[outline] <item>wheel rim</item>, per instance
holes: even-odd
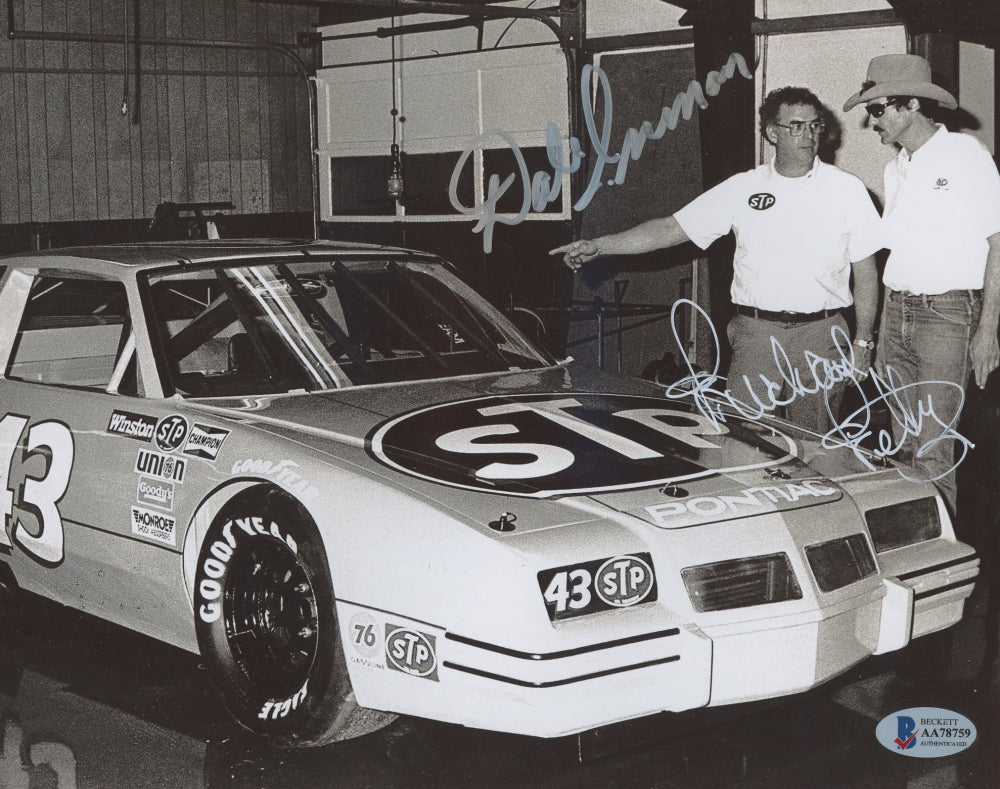
[[[225,596],[224,613],[227,638],[235,661],[254,688],[271,698],[287,698],[299,690],[308,677],[317,653],[319,636],[316,599],[309,577],[296,555],[281,540],[264,538],[260,540],[249,550],[232,560]]]

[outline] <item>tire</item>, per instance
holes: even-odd
[[[337,623],[333,587],[321,539],[306,510],[282,492],[272,490],[262,495],[259,491],[237,497],[224,508],[208,530],[198,559],[194,593],[196,638],[210,678],[230,713],[240,725],[276,744],[291,747],[316,746],[369,733],[390,723],[396,716],[359,707],[354,700]]]

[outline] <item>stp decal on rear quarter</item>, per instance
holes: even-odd
[[[436,405],[397,417],[376,428],[369,436],[369,452],[381,462],[404,473],[443,484],[482,491],[532,497],[623,490],[717,474],[773,466],[791,458],[795,441],[768,428],[772,438],[766,441],[752,423],[732,416],[724,426],[713,424],[699,414],[667,403],[663,398],[589,393],[545,393],[477,398]]]

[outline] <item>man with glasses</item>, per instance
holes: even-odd
[[[902,418],[894,418],[895,442],[904,446],[898,457],[911,463],[919,479],[934,480],[953,514],[956,500],[954,440],[936,441],[946,427],[957,428],[970,371],[981,388],[1000,361],[997,332],[1000,309],[1000,176],[991,155],[973,136],[948,131],[933,121],[937,108],[954,109],[958,104],[951,94],[932,82],[930,63],[917,55],[893,54],[872,58],[863,88],[845,102],[844,112],[864,103],[870,125],[885,145],[896,144],[901,150],[885,168],[884,242],[890,253],[883,276],[885,291],[878,346],[878,365],[890,382],[899,385],[906,411],[916,416],[929,408],[934,412],[913,424]]]
[[[874,252],[881,248],[878,214],[861,180],[819,159],[817,153],[824,135],[828,111],[811,91],[794,86],[771,91],[760,107],[760,132],[776,151],[770,162],[731,177],[698,197],[669,217],[650,220],[622,232],[575,242],[550,251],[561,255],[573,271],[598,256],[639,254],[691,241],[703,249],[732,230],[737,238],[731,296],[738,310],[727,329],[733,352],[726,385],[732,399],[743,405],[744,414],[765,413],[781,403],[789,420],[824,434],[837,417],[845,383],[823,360],[843,368],[847,357],[862,377],[870,367],[878,289]],[[843,312],[854,303],[855,338],[853,347]],[[854,274],[853,297],[849,281]]]

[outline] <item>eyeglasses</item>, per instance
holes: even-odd
[[[894,100],[889,100],[882,103],[871,103],[865,105],[865,109],[869,116],[873,118],[880,118],[885,112],[888,107],[897,104],[898,102]]]
[[[822,134],[826,127],[825,121],[818,119],[806,122],[806,121],[793,120],[788,124],[784,124],[773,122],[773,125],[788,129],[790,136],[795,137],[801,137],[807,127],[813,135],[818,135]]]

